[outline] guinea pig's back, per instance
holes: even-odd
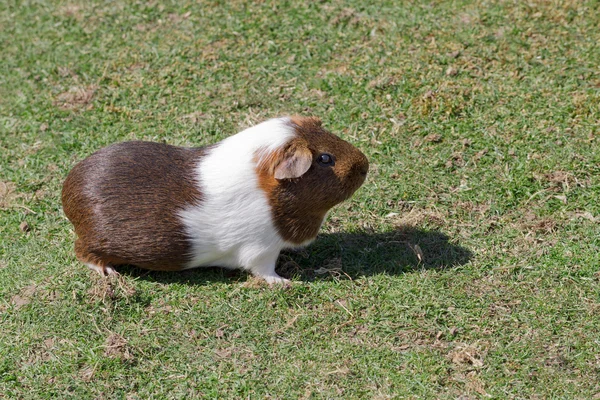
[[[189,262],[191,247],[177,212],[192,204],[198,203],[203,199],[198,183],[194,177],[195,167],[205,152],[204,148],[185,148],[150,142],[124,142],[101,149],[76,165],[69,174],[63,186],[62,201],[65,214],[72,223],[79,238],[76,245],[78,254],[112,264],[130,264],[149,269],[181,269]]]

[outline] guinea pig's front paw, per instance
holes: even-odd
[[[260,277],[263,279],[270,285],[277,284],[287,285],[291,284],[291,281],[280,276],[276,274],[273,275],[263,276]]]
[[[264,262],[256,262],[253,267],[247,268],[254,276],[263,280],[270,285],[278,284],[285,285],[289,285],[290,281],[278,275],[275,271],[275,262],[278,254],[275,254],[275,256],[268,259]],[[265,260],[264,258],[261,260]]]

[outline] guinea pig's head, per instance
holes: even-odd
[[[291,138],[278,148],[261,155],[257,168],[259,175],[259,184],[267,194],[275,215],[276,225],[287,225],[288,230],[296,233],[290,242],[301,243],[315,236],[325,215],[330,208],[347,199],[362,185],[367,175],[369,164],[364,154],[354,146],[324,129],[319,119],[314,117],[291,117],[284,120],[293,131]],[[306,222],[318,220],[318,225],[315,232],[313,227],[303,226],[299,220]]]

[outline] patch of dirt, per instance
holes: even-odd
[[[22,221],[19,227],[20,231],[24,233],[26,233],[30,231],[31,229],[30,225],[25,221]]]
[[[76,72],[71,69],[71,68],[63,66],[59,66],[57,69],[58,75],[62,78],[71,78],[75,81],[76,81],[80,78],[79,77]],[[41,132],[47,130],[48,126],[47,124],[43,124],[40,128]]]
[[[477,152],[472,156],[473,160],[478,161],[485,155],[489,152],[488,151],[487,149],[483,149],[483,150]]]
[[[42,299],[48,302],[53,302],[59,300],[61,297],[61,293],[56,290],[51,290],[43,289],[39,291],[39,295],[40,295]]]
[[[98,301],[104,301],[107,299],[113,299],[116,297],[114,289],[112,284],[109,278],[104,279],[97,279],[87,293],[93,302]]]
[[[122,336],[115,333],[111,333],[107,338],[104,344],[105,349],[104,356],[128,361],[133,359],[133,355],[129,347],[126,339]]]
[[[479,20],[479,16],[475,13],[472,12],[470,13],[465,12],[465,13],[460,14],[458,18],[461,25],[468,25],[477,23]]]
[[[79,378],[86,383],[92,381],[93,378],[95,373],[95,368],[85,365],[84,367],[79,370]]]
[[[540,218],[532,212],[527,212],[524,216],[523,221],[517,224],[520,230],[532,234],[534,233],[539,234],[547,234],[556,232],[559,227],[559,223],[555,220],[550,218]]]
[[[443,227],[446,220],[446,216],[436,210],[425,210],[416,208],[412,208],[409,213],[401,215],[396,215],[392,216],[394,225],[399,228],[418,226],[420,227],[426,224],[436,227]]]
[[[210,118],[211,116],[206,114],[206,113],[198,111],[192,113],[184,115],[181,117],[181,120],[188,121],[192,123],[192,124],[196,124],[203,120],[211,119]]]
[[[560,170],[558,170],[543,174],[534,174],[533,178],[549,187],[548,190],[555,192],[569,191],[573,187],[586,187],[590,185],[590,182],[586,179],[578,179],[573,173]]]
[[[148,315],[179,313],[180,310],[167,303],[165,300],[159,299],[156,305],[151,304],[146,307],[145,310]]]
[[[393,77],[389,76],[381,76],[369,82],[367,86],[370,89],[378,89],[382,90],[391,87],[395,85],[395,80]]]
[[[30,303],[31,300],[29,298],[25,298],[18,295],[16,295],[11,298],[11,302],[15,307],[15,309],[18,309]]]
[[[103,277],[99,276],[99,274],[94,271],[90,271],[92,281],[92,285],[87,293],[93,303],[94,302],[102,301],[102,302],[115,300],[120,298],[127,299],[135,296],[137,292],[134,286],[125,279],[122,275]]]
[[[475,392],[483,396],[489,396],[485,390],[485,385],[483,381],[478,377],[476,371],[472,371],[466,374],[466,379],[465,388],[470,392]]]
[[[134,29],[140,32],[149,32],[153,33],[154,32],[158,29],[158,25],[155,23],[149,23],[143,24],[145,23],[141,23],[136,25],[135,25]]]
[[[530,227],[530,229],[537,233],[552,233],[556,231],[557,229],[557,223],[556,221],[549,218],[545,218],[534,222]]]
[[[445,164],[446,168],[460,167],[464,166],[465,162],[464,160],[463,153],[461,152],[454,152],[446,162]]]
[[[423,141],[430,143],[437,143],[442,141],[442,136],[441,134],[433,133],[428,135],[423,138]]]
[[[343,24],[357,25],[361,20],[361,16],[354,9],[350,8],[345,8],[340,12],[331,20],[331,24],[335,26]]]
[[[55,343],[55,339],[53,338],[48,338],[43,341],[44,347],[45,348],[48,350],[52,349],[53,348]]]
[[[184,20],[188,19],[191,15],[191,11],[189,11],[183,14],[172,13],[168,14],[168,19],[173,22],[175,23],[179,23]]]
[[[37,285],[33,284],[22,289],[18,295],[14,295],[11,299],[11,302],[17,310],[26,305],[30,303],[37,289]]]
[[[484,364],[483,359],[483,355],[480,350],[479,350],[473,346],[467,345],[460,345],[456,348],[450,352],[448,356],[452,363],[460,367],[473,368],[481,368]]]
[[[51,338],[45,340],[40,344],[36,344],[30,347],[28,351],[28,356],[26,363],[32,365],[45,362],[50,360],[53,356],[52,351],[55,341]]]
[[[220,40],[215,40],[202,46],[201,51],[202,55],[202,59],[208,61],[215,61],[219,59],[221,51],[228,49],[231,45],[232,40],[228,39],[218,39]]]
[[[50,196],[51,194],[47,189],[43,188],[35,191],[34,195],[35,199],[40,200],[41,200]],[[48,168],[49,170],[51,169],[49,168]]]
[[[446,71],[446,76],[448,76],[452,77],[457,75],[459,71],[458,70],[457,68],[450,66],[449,66]]]
[[[215,349],[215,355],[220,359],[230,359],[233,352],[231,348],[221,348],[219,349]]]
[[[488,215],[489,211],[491,207],[491,201],[483,203],[477,203],[469,201],[456,202],[456,208],[462,210],[467,213],[471,214],[476,220],[480,220],[487,219],[488,224],[494,218]]]
[[[452,328],[451,332],[438,332],[422,330],[407,330],[401,329],[393,336],[393,340],[382,340],[373,335],[368,326],[360,324],[357,324],[347,331],[348,339],[350,342],[361,346],[377,348],[383,347],[395,352],[403,353],[409,351],[418,351],[422,349],[447,349],[451,343],[447,341],[456,334],[456,329]]]
[[[310,94],[315,96],[317,98],[321,99],[327,96],[327,92],[317,89],[311,89],[309,92]]]
[[[581,219],[579,218],[584,219],[594,223],[600,222],[600,217],[595,217],[591,212],[587,211],[575,211],[570,213],[569,214],[571,220]]]
[[[21,197],[16,191],[16,186],[13,182],[7,181],[0,181],[0,208],[7,208],[12,206],[17,198]]]
[[[221,338],[225,337],[226,333],[224,329],[230,326],[226,325],[224,325],[216,329],[215,333],[215,337],[220,339]]]
[[[567,358],[560,354],[552,354],[547,357],[545,361],[545,365],[548,367],[552,367],[556,369],[566,369],[569,365],[569,361]]]
[[[84,18],[82,12],[82,8],[80,5],[72,4],[67,4],[57,9],[57,15],[65,17],[74,19],[79,22],[83,21]]]
[[[71,87],[68,91],[61,93],[55,98],[54,105],[63,110],[80,110],[84,109],[88,110],[92,108],[92,101],[99,87],[95,85],[89,85],[84,87]]]

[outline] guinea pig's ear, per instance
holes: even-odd
[[[274,176],[277,180],[298,178],[308,171],[312,163],[312,153],[307,147],[299,145],[301,146],[293,146],[286,151],[284,153],[283,157],[275,168],[274,172]]]
[[[290,119],[291,122],[299,127],[308,129],[315,128],[321,128],[322,124],[322,121],[317,117],[292,116]]]

